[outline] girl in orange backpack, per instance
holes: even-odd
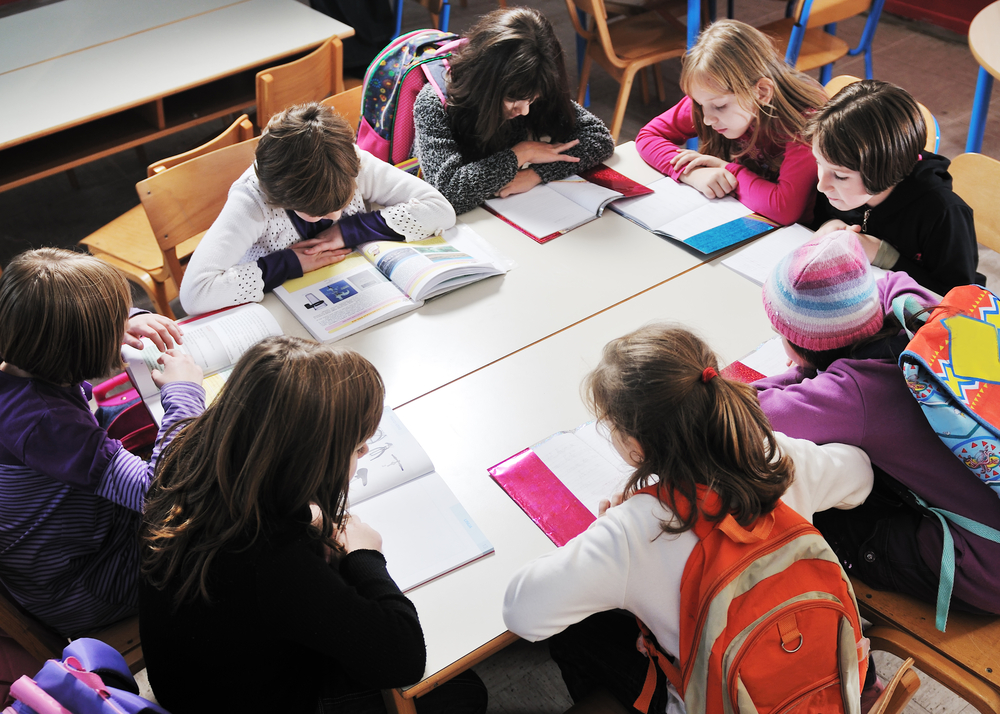
[[[504,618],[509,630],[531,641],[549,638],[552,656],[559,665],[572,698],[577,701],[598,687],[607,688],[625,707],[632,707],[644,688],[650,662],[637,648],[637,616],[655,636],[660,650],[675,657],[681,655],[681,622],[697,615],[682,610],[681,574],[700,540],[694,529],[700,520],[723,521],[729,514],[744,529],[777,507],[780,499],[808,521],[820,509],[854,507],[862,502],[872,487],[872,473],[867,457],[857,448],[834,444],[822,447],[772,431],[751,386],[720,377],[716,355],[697,337],[683,328],[652,324],[609,343],[597,368],[585,379],[584,390],[591,410],[609,430],[614,448],[634,470],[622,493],[600,504],[597,521],[570,542],[524,566],[514,575],[505,595]],[[679,711],[672,692],[659,672],[656,688],[648,712]],[[721,509],[712,514],[701,510],[699,490],[711,489],[720,497]],[[656,494],[639,491],[655,485]],[[682,507],[697,502],[698,510]]]

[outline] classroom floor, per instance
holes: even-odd
[[[66,175],[57,175],[0,194],[0,266],[22,250],[49,245],[72,247],[84,237],[138,203],[134,184],[143,178],[148,162],[193,148],[218,134],[229,122],[221,120],[145,145],[144,157],[131,150],[77,168],[78,190],[71,187]],[[941,131],[940,153],[951,158],[964,151],[978,68],[964,37],[935,27],[884,14],[874,40],[874,77],[891,81],[907,89],[937,117]],[[564,711],[571,703],[545,645],[520,642],[499,653],[476,668],[490,689],[490,714],[554,713]],[[653,96],[648,105],[643,105],[639,88],[633,91],[619,141],[630,141],[648,120],[675,104],[682,97],[677,84],[680,63],[675,59],[662,65],[667,94],[662,104]],[[915,714],[971,714],[973,708],[924,676],[921,691],[905,711]],[[525,3],[540,8],[554,24],[567,54],[571,80],[576,81],[574,36],[564,0],[533,0]],[[592,112],[609,122],[619,87],[601,68],[594,68],[591,81]],[[736,18],[757,25],[783,17],[784,2],[777,0],[736,0]],[[467,8],[454,1],[450,29],[459,33],[468,29],[480,15],[496,7],[494,0],[468,0]],[[987,124],[982,153],[1000,159],[1000,91],[995,91]],[[987,274],[991,286],[1000,284],[1000,257],[985,248],[981,251],[980,271]],[[427,26],[430,21],[425,11],[414,2],[405,4],[404,30]],[[20,0],[0,7],[0,17],[34,8],[55,0]],[[834,74],[864,75],[864,61],[859,57],[838,61]],[[857,18],[840,23],[839,34],[852,42],[859,38],[864,19]],[[895,659],[877,654],[879,671],[892,674]]]

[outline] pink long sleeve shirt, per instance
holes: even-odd
[[[790,137],[782,142],[765,142],[752,148],[740,159],[740,163],[730,162],[726,167],[738,180],[735,197],[752,210],[782,225],[788,225],[797,222],[807,223],[811,220],[816,196],[817,174],[816,164],[809,145]],[[683,148],[684,141],[697,136],[693,115],[693,100],[686,95],[677,105],[649,122],[637,135],[636,144],[640,156],[650,165],[666,175],[679,181],[680,172],[669,163]],[[736,142],[741,150],[749,138],[749,132]]]

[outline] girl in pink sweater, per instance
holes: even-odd
[[[646,125],[639,133],[635,143],[644,161],[677,181],[691,185],[711,199],[732,194],[747,207],[782,225],[811,219],[817,180],[815,163],[809,144],[800,139],[802,130],[810,114],[826,102],[825,92],[814,80],[785,64],[769,38],[753,27],[734,20],[720,20],[706,29],[684,59],[679,83],[686,96],[678,104]],[[701,151],[683,149],[683,143],[697,135]]]

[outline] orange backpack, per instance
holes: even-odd
[[[654,646],[652,635],[640,620],[641,642],[650,661],[645,687],[634,707],[646,713],[656,682],[656,661],[685,701],[687,714],[764,713],[826,714],[859,712],[861,688],[868,666],[868,640],[863,637],[853,589],[837,558],[817,529],[780,500],[777,507],[745,529],[730,515],[715,523],[701,517],[693,528],[700,541],[688,559],[682,576],[679,668]],[[698,486],[699,513],[718,513],[722,507],[718,494],[706,487]],[[677,494],[677,510],[686,511],[691,507]],[[657,497],[656,485],[640,490]]]

